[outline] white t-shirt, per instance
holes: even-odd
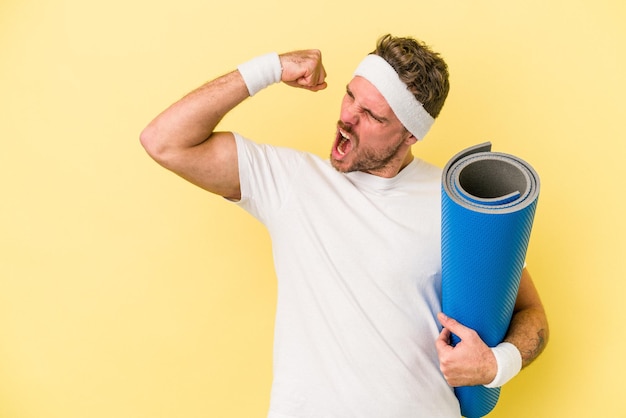
[[[435,341],[440,330],[435,314],[440,311],[441,273],[440,240],[440,169],[416,158],[394,178],[383,178],[360,172],[345,174],[337,172],[329,162],[310,154],[289,149],[256,144],[236,134],[242,197],[238,204],[262,222],[270,232],[278,283],[278,293],[274,349],[274,377],[268,418],[413,418],[460,417],[459,404],[439,370]]]

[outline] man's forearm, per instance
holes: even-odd
[[[539,296],[528,270],[524,268],[522,275],[514,312],[505,340],[513,344],[519,349],[522,359],[522,368],[531,363],[544,349],[548,341],[549,335],[549,329],[546,314]]]
[[[511,321],[505,341],[512,343],[518,348],[522,357],[522,367],[529,365],[543,350],[547,344],[549,333],[545,312],[542,308],[536,308],[534,307],[521,310],[515,313]]]

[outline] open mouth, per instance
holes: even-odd
[[[337,130],[337,135],[333,152],[333,157],[337,159],[341,159],[350,151],[352,147],[352,143],[353,139],[347,132],[340,128]]]

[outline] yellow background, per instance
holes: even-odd
[[[268,237],[260,225],[241,210],[182,181],[150,160],[139,144],[138,134],[153,116],[192,88],[235,67],[239,63],[264,52],[308,48],[321,48],[329,75],[327,91],[314,94],[278,85],[263,92],[228,116],[220,127],[237,130],[261,142],[289,145],[327,156],[343,91],[354,67],[383,33],[421,37],[443,54],[450,66],[452,89],[445,108],[426,141],[415,146],[415,153],[443,167],[448,158],[465,147],[490,139],[495,151],[512,153],[530,162],[541,176],[542,189],[527,260],[549,314],[553,339],[542,357],[505,387],[492,417],[626,417],[623,390],[626,338],[624,217],[626,58],[626,4],[621,0],[516,1],[476,0],[371,2],[324,0],[309,3],[282,1],[167,1],[1,0],[0,17],[0,418],[264,417],[268,406],[275,285]]]

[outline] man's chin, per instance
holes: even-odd
[[[347,173],[352,171],[351,166],[347,164],[342,160],[338,160],[334,158],[331,155],[330,161],[333,168],[337,171],[341,173]]]

